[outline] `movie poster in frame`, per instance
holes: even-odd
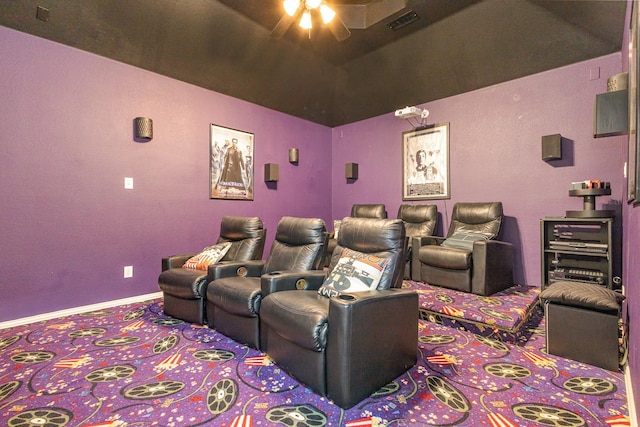
[[[210,199],[253,200],[254,188],[254,134],[242,131],[211,124],[210,129]]]
[[[402,179],[403,195],[403,200],[413,200],[446,199],[450,198],[449,177],[449,123],[443,123],[423,127],[415,130],[404,132],[402,137],[403,175]]]

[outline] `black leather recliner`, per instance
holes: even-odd
[[[412,239],[416,238],[423,242],[425,238],[433,236],[437,223],[437,206],[430,204],[401,204],[398,210],[397,218],[402,219],[405,225],[407,240],[407,252],[405,256],[406,261],[404,279],[411,279]]]
[[[261,282],[272,283],[282,289],[296,289],[301,272],[318,269],[324,257],[328,235],[323,219],[283,217],[278,224],[275,238],[266,261],[255,261],[225,265],[209,269],[210,282],[206,292],[207,325],[237,341],[258,349],[260,348],[260,328],[259,315],[262,298],[268,291],[263,292]]]
[[[206,287],[209,281],[207,271],[181,268],[187,260],[196,254],[185,254],[162,258],[162,272],[159,277],[158,282],[159,287],[163,293],[164,307],[165,314],[192,323],[205,324],[206,320],[205,306],[206,298]],[[231,261],[258,260],[262,257],[264,248],[266,230],[261,219],[256,217],[223,216],[221,223],[220,235],[216,244],[227,242],[231,243],[229,250],[221,260],[221,264]]]
[[[367,218],[373,218],[382,219],[387,218],[387,212],[384,204],[353,204],[350,217]],[[337,245],[337,241],[335,237],[335,230],[329,233],[329,239],[326,254],[326,258],[323,264],[325,268],[329,266],[334,249]]]
[[[412,239],[412,279],[425,283],[485,296],[490,295],[513,286],[513,246],[509,243],[498,240],[500,233],[503,216],[502,202],[489,202],[485,203],[455,203],[453,210],[447,238],[431,237],[427,243]]]
[[[347,280],[356,264],[350,264],[354,250],[368,262],[387,260],[388,264],[383,268],[378,285],[373,289],[327,297],[317,292],[325,280],[325,274],[319,271],[304,277],[307,290],[282,291],[268,294],[263,300],[260,315],[263,351],[282,368],[319,394],[327,396],[342,408],[349,408],[398,377],[415,364],[417,359],[418,294],[414,291],[401,289],[404,267],[405,227],[400,219],[368,219],[347,217],[342,223],[334,256],[326,277],[337,277],[332,274],[340,271]],[[267,285],[263,281],[263,292]]]

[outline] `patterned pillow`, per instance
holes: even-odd
[[[185,262],[181,268],[202,270],[206,271],[209,265],[216,263],[222,259],[231,247],[231,242],[225,242],[217,245],[206,247],[202,251]]]
[[[442,246],[459,248],[463,249],[472,250],[473,248],[473,242],[481,240],[487,240],[491,239],[492,235],[491,234],[475,231],[458,231],[451,236],[446,239],[442,244]]]
[[[386,266],[391,260],[365,254],[345,248],[338,262],[335,267],[318,290],[319,294],[326,297],[331,297],[345,293],[356,292],[376,289]]]

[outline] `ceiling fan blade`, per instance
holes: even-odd
[[[294,22],[294,18],[288,15],[289,14],[284,14],[282,17],[273,29],[271,33],[271,37],[278,39],[282,37],[286,32],[292,24]]]
[[[292,17],[285,12],[282,17],[273,29],[271,33],[271,37],[277,39],[281,38],[287,31],[291,26],[291,25],[299,19],[303,11],[302,2]]]
[[[335,37],[338,41],[343,41],[351,36],[351,32],[350,31],[339,17],[336,15],[332,21],[328,25],[331,31]]]

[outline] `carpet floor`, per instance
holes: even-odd
[[[523,328],[528,332],[518,336],[517,345],[424,319],[419,320],[418,363],[406,373],[349,410],[343,410],[290,377],[262,353],[239,344],[214,330],[185,323],[163,315],[161,300],[153,300],[0,330],[0,424],[15,427],[47,426],[51,427],[196,426],[348,426],[529,426],[575,427],[580,426],[630,426],[623,374],[549,355],[544,352],[544,319],[531,314]],[[430,292],[419,292],[422,304]]]

